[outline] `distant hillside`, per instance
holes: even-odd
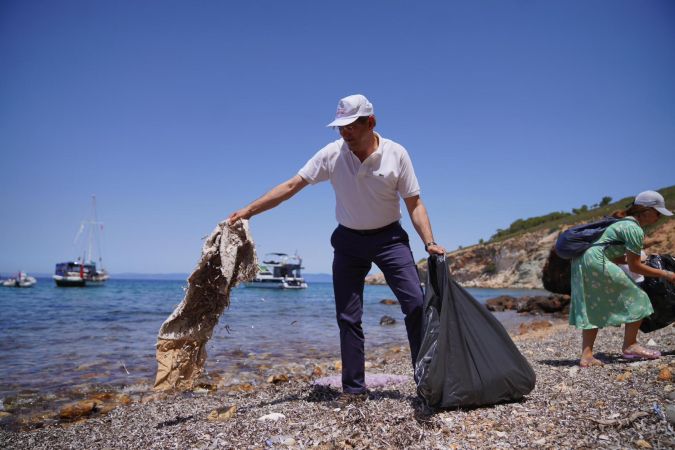
[[[591,221],[595,219],[610,215],[617,210],[624,209],[633,201],[634,197],[626,197],[617,201],[611,202],[611,197],[604,197],[598,204],[590,206],[583,205],[568,212],[561,211],[526,219],[519,219],[515,221],[506,229],[498,229],[489,242],[496,242],[517,236],[522,233],[536,231],[544,229],[556,229],[562,226]],[[675,186],[672,186],[658,190],[664,197],[666,204],[669,209],[675,209]]]
[[[542,288],[541,273],[549,252],[561,230],[574,224],[591,221],[607,215],[630,204],[633,198],[627,197],[614,202],[610,201],[603,205],[592,208],[582,207],[570,213],[559,212],[537,217],[515,221],[507,230],[499,230],[490,242],[483,242],[467,247],[458,249],[447,254],[450,264],[450,270],[454,278],[466,287],[505,288]],[[663,219],[647,229],[645,243],[648,253],[666,253],[675,254],[675,219]],[[670,210],[675,210],[675,186],[658,190],[666,199],[666,205]],[[367,282],[373,284],[385,284],[382,274],[367,277]],[[422,279],[426,277],[426,258],[417,263]]]
[[[147,273],[115,273],[111,275],[111,279],[122,280],[179,280],[186,281],[190,274],[186,273],[161,273],[157,274]],[[303,276],[307,282],[316,282],[320,283],[332,281],[332,274],[316,273],[303,273]],[[47,277],[51,277],[51,273],[45,276]]]

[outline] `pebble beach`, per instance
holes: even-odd
[[[150,394],[106,408],[106,398],[90,399],[70,406],[71,417],[36,429],[0,429],[1,447],[19,449],[92,448],[165,449],[317,448],[324,449],[407,448],[647,448],[663,449],[675,447],[673,424],[675,420],[675,337],[672,326],[640,337],[663,351],[663,358],[651,361],[628,361],[621,357],[622,328],[601,330],[596,346],[599,357],[607,363],[604,367],[579,368],[577,360],[581,334],[560,320],[543,322],[542,326],[525,326],[512,338],[537,372],[536,388],[520,402],[463,410],[428,410],[417,397],[406,346],[396,346],[372,350],[367,355],[367,373],[374,380],[385,380],[371,387],[368,401],[340,407],[334,402],[340,390],[319,381],[339,376],[339,362],[318,360],[306,363],[304,370],[270,375],[265,383],[228,385],[225,381],[214,379],[191,392],[175,394]]]

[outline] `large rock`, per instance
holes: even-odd
[[[489,311],[500,312],[506,310],[515,310],[519,313],[540,314],[548,313],[546,314],[558,313],[567,314],[569,310],[570,297],[565,295],[552,295],[548,296],[539,296],[521,297],[517,298],[510,296],[500,296],[486,301],[486,306]]]
[[[503,295],[498,297],[493,298],[486,301],[486,306],[488,310],[495,312],[501,312],[507,310],[517,309],[516,304],[518,300],[514,297],[506,295]]]
[[[380,321],[380,325],[392,325],[396,323],[396,320],[389,316],[385,315],[381,317]]]
[[[501,241],[476,245],[448,253],[449,268],[451,276],[464,287],[542,289],[541,274],[550,247],[557,237],[558,231],[540,230]],[[366,283],[371,284],[387,284],[382,274],[367,276]],[[427,270],[426,258],[417,264],[421,282],[425,282]]]
[[[97,411],[97,407],[102,403],[98,400],[84,400],[76,403],[70,404],[65,406],[60,410],[59,415],[61,419],[68,420],[72,420],[90,415]]]
[[[392,299],[382,299],[379,303],[387,305],[397,305],[400,303],[396,300]]]

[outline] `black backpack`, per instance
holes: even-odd
[[[606,217],[599,221],[580,225],[570,228],[559,235],[555,245],[555,250],[558,256],[564,259],[570,260],[582,256],[587,249],[593,246],[600,245],[606,246],[623,244],[623,241],[612,241],[600,244],[595,243],[609,226],[619,221],[630,220],[625,218],[621,219],[610,217]]]

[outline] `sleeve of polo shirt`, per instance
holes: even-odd
[[[420,187],[414,171],[412,163],[407,151],[403,150],[401,157],[400,166],[401,167],[397,185],[397,190],[402,198],[406,198],[421,194],[420,193]]]
[[[328,166],[329,164],[328,158],[329,146],[326,146],[317,152],[298,172],[301,177],[310,184],[315,184],[319,182],[328,180],[330,175]]]

